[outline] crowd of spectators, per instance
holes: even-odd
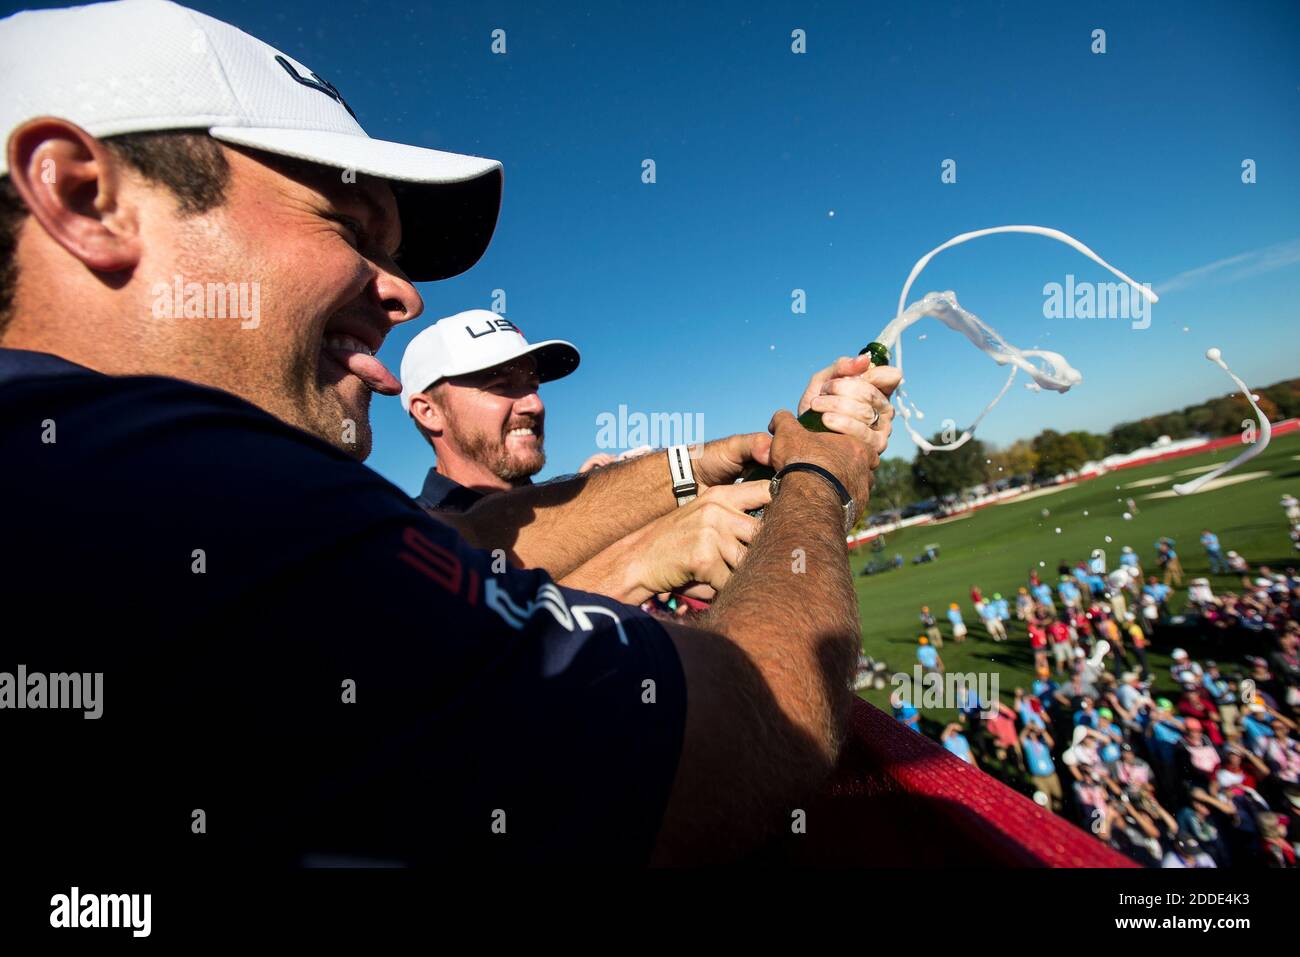
[[[933,732],[948,751],[1020,789],[1143,865],[1154,867],[1295,867],[1300,840],[1300,578],[1295,569],[1252,568],[1207,530],[1200,536],[1212,569],[1224,575],[1240,574],[1241,588],[1216,593],[1207,578],[1191,579],[1175,615],[1183,571],[1173,539],[1154,542],[1156,574],[1145,575],[1133,548],[1123,548],[1118,566],[1109,570],[1100,551],[1077,563],[1059,562],[1054,588],[1034,568],[1012,604],[971,589],[976,613],[992,641],[1007,641],[1006,622],[1013,616],[1024,623],[1036,674],[1029,688],[1015,688],[1011,701],[980,701],[972,688],[959,691],[958,719]],[[938,623],[925,607],[918,659],[926,671],[943,669],[935,651]],[[1169,669],[1154,669],[1147,653],[1155,637],[1188,646],[1172,649]],[[896,717],[922,732],[921,713],[909,702],[896,702]],[[1216,662],[1205,652],[1228,649]]]

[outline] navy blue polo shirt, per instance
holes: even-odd
[[[420,494],[416,500],[423,507],[436,511],[465,512],[484,497],[485,493],[462,485],[439,473],[435,468],[431,468],[427,474]]]
[[[102,717],[90,721],[74,710],[0,708],[0,733],[13,779],[6,787],[6,859],[121,860],[193,864],[412,863],[553,861],[639,866],[648,859],[676,770],[685,722],[685,677],[670,638],[653,618],[605,597],[558,587],[539,570],[492,571],[492,561],[362,463],[230,394],[162,377],[108,377],[47,354],[0,349],[0,507],[3,511],[5,639],[0,644],[0,673],[102,673]]]

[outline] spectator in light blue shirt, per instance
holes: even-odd
[[[894,717],[900,722],[914,731],[920,733],[919,719],[919,711],[909,702],[905,700],[900,702],[894,710]]]
[[[1033,694],[1038,697],[1043,708],[1047,709],[1051,707],[1054,700],[1055,693],[1059,690],[1060,686],[1053,678],[1036,678],[1032,686]]]
[[[1073,724],[1076,726],[1085,726],[1089,728],[1096,729],[1098,725],[1098,712],[1094,709],[1092,698],[1084,697],[1081,702],[1079,708],[1073,716]]]
[[[1035,788],[1047,797],[1052,811],[1059,814],[1063,808],[1063,790],[1051,754],[1051,737],[1044,731],[1034,728],[1027,728],[1021,734],[1021,743],[1027,771]]]
[[[1229,686],[1226,680],[1222,677],[1216,664],[1207,660],[1202,677],[1203,686],[1212,699],[1217,703],[1221,703],[1229,693]]]
[[[960,608],[956,603],[950,603],[947,613],[947,616],[952,626],[954,642],[961,643],[966,638],[967,631]]]
[[[1055,773],[1055,767],[1049,749],[1043,740],[1035,735],[1021,739],[1028,771],[1032,776],[1045,777]]]
[[[1145,731],[1148,739],[1148,753],[1162,790],[1167,793],[1179,793],[1180,784],[1176,773],[1175,750],[1183,738],[1183,723],[1174,717],[1172,704],[1168,699],[1161,697],[1156,700],[1157,707]]]
[[[962,732],[959,724],[951,722],[945,729],[941,737],[942,744],[948,751],[972,766],[979,767],[972,752],[968,741]]]
[[[1119,761],[1121,756],[1121,746],[1124,742],[1124,734],[1121,728],[1113,722],[1114,715],[1110,708],[1098,708],[1098,720],[1097,731],[1106,739],[1100,751],[1101,760],[1109,765]]]
[[[1200,541],[1206,551],[1210,566],[1211,574],[1227,574],[1230,570],[1222,552],[1218,536],[1206,528],[1200,536]]]
[[[980,701],[978,690],[972,683],[962,682],[958,685],[956,697],[956,706],[961,715],[966,718],[969,727],[974,728],[978,726],[981,715],[985,708],[984,703]]]
[[[1005,622],[1010,620],[1010,608],[1008,600],[1002,597],[1000,593],[995,593],[993,603],[996,609],[996,614],[1001,621]]]
[[[1040,712],[1035,710],[1030,703],[1031,697],[1024,697],[1019,701],[1016,709],[1022,725],[1026,728],[1033,727],[1045,729],[1046,725]]]
[[[929,644],[927,636],[922,636],[918,639],[917,660],[927,672],[934,671],[942,673],[944,669],[941,657],[935,648]]]
[[[1171,592],[1170,587],[1158,581],[1155,576],[1149,576],[1148,582],[1143,588],[1143,593],[1153,599],[1162,616],[1167,616],[1169,612],[1167,604],[1167,599]]]
[[[1256,755],[1262,755],[1271,739],[1277,736],[1272,724],[1272,715],[1257,705],[1252,705],[1249,710],[1242,719],[1242,726],[1247,747]]]
[[[1078,607],[1080,596],[1081,594],[1077,585],[1072,581],[1068,579],[1064,579],[1059,584],[1058,589],[1062,602],[1068,607]]]

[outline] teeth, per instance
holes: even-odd
[[[329,336],[324,338],[324,344],[327,348],[360,353],[371,356],[375,353],[364,344],[350,336],[343,335],[339,336]]]
[[[528,428],[520,428],[509,431],[508,435],[530,435],[534,434],[532,429]]]

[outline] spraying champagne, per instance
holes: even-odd
[[[889,365],[889,351],[882,343],[873,341],[860,351],[859,355],[870,355],[872,367],[885,366]],[[797,421],[806,429],[813,432],[824,432],[831,431],[824,425],[822,413],[809,408],[798,417]],[[756,464],[742,474],[742,481],[767,480],[775,476],[775,471],[769,466]]]

